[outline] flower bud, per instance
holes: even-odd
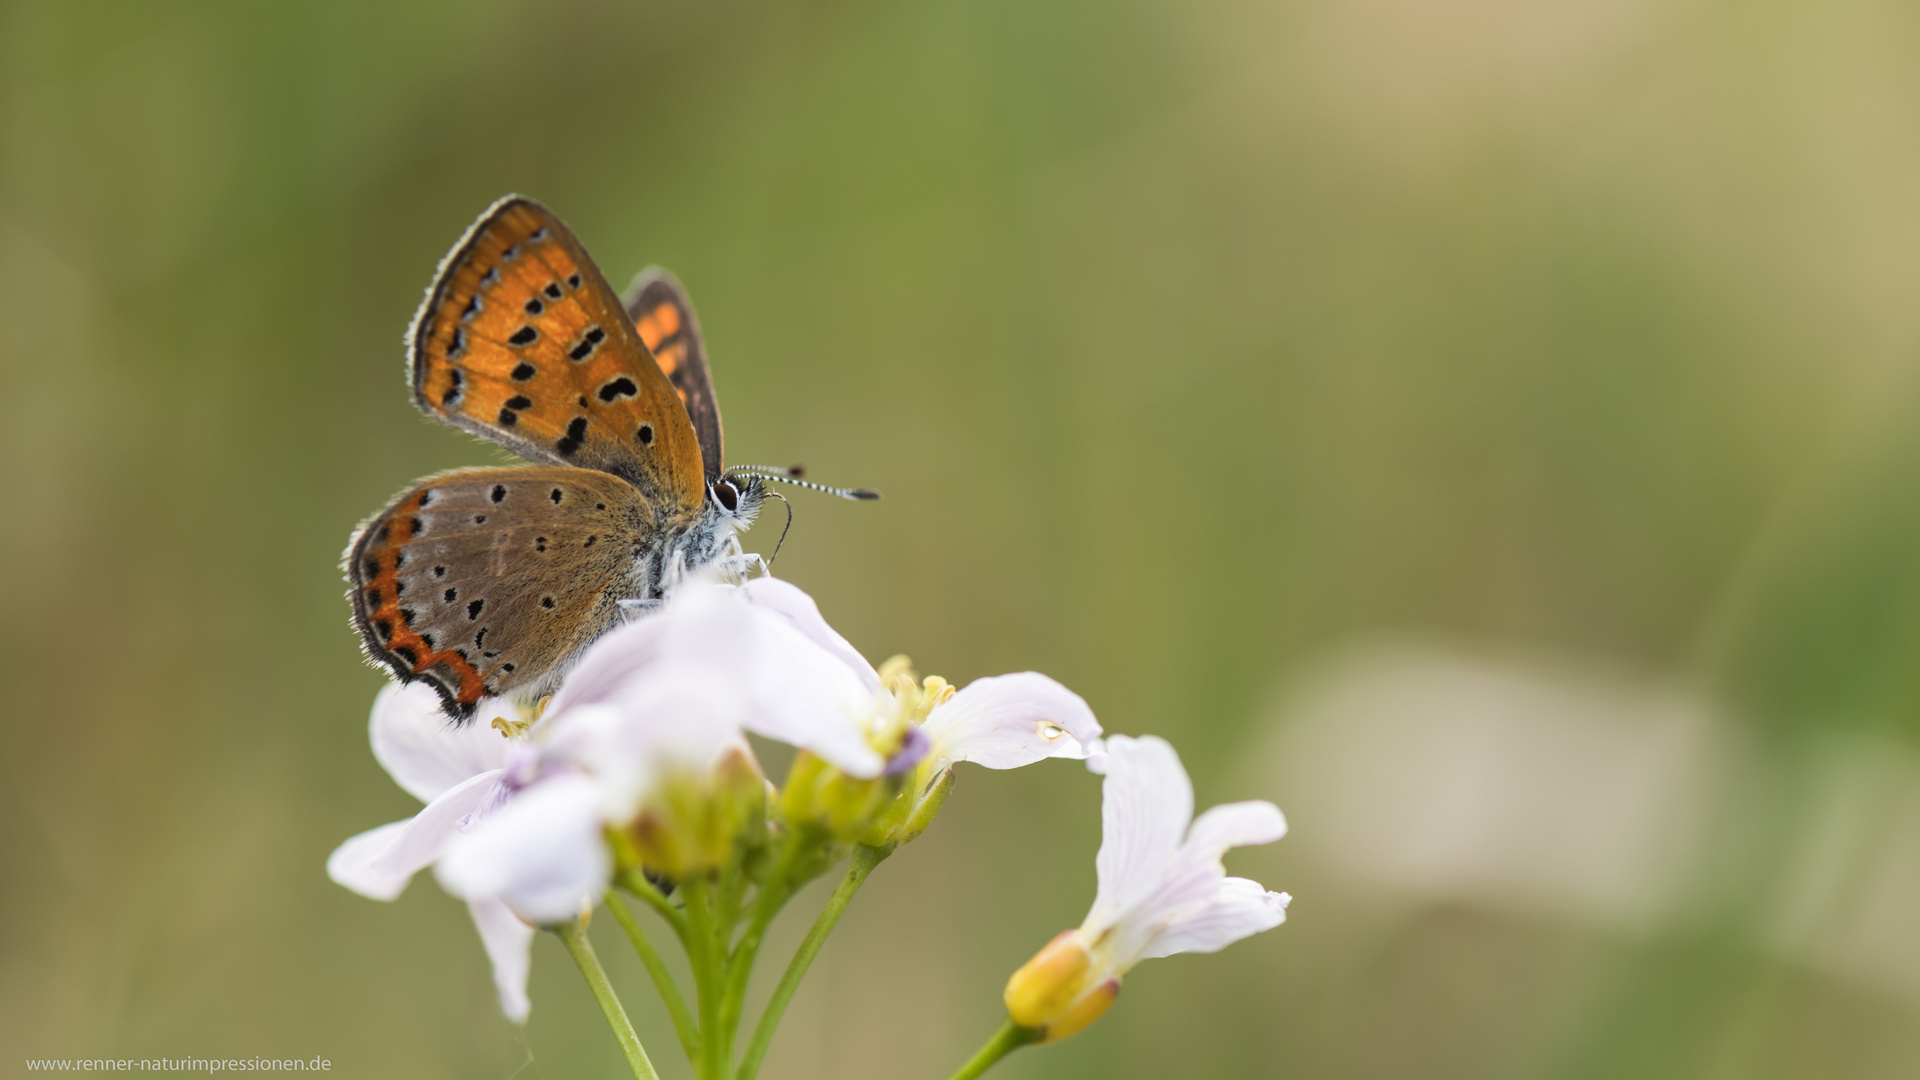
[[[789,826],[824,833],[837,840],[851,840],[864,833],[898,787],[896,778],[859,779],[834,768],[810,752],[802,750],[796,756],[781,794],[781,811]]]
[[[757,763],[745,745],[725,747],[706,773],[689,772],[671,776],[653,788],[632,820],[613,841],[616,860],[623,866],[636,866],[676,880],[724,866],[734,858],[739,848],[755,846],[765,835],[766,781]]]
[[[864,845],[893,850],[915,840],[923,833],[946,800],[954,782],[951,768],[942,771],[924,790],[912,789],[904,791],[883,809],[858,841]],[[917,771],[912,778],[916,784],[920,779]]]
[[[1040,1032],[1038,1042],[1045,1043],[1067,1038],[1098,1019],[1114,1001],[1119,991],[1119,978],[1102,976],[1095,968],[1094,958],[1082,942],[1078,931],[1068,930],[1058,936],[1011,976],[1003,995],[1010,1019],[1018,1026]]]

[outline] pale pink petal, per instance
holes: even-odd
[[[751,662],[733,676],[752,688],[752,706],[742,724],[750,731],[809,750],[850,775],[867,778],[879,775],[885,760],[868,745],[863,723],[875,710],[875,697],[864,673],[849,666],[781,617],[765,613],[753,626],[748,651]]]
[[[1286,835],[1287,827],[1284,816],[1272,803],[1260,800],[1218,805],[1202,813],[1193,823],[1184,848],[1198,858],[1206,858],[1216,861],[1230,848],[1265,844],[1278,841]]]
[[[508,1019],[517,1024],[524,1024],[530,1012],[530,1001],[527,990],[530,967],[530,951],[535,929],[522,920],[505,904],[496,900],[472,900],[467,904],[492,965],[494,981],[502,1010]]]
[[[436,875],[448,891],[467,900],[494,898],[509,904],[522,918],[544,925],[567,920],[587,910],[608,884],[612,864],[602,835],[601,794],[592,780],[575,774],[548,779],[518,792],[513,801],[452,842],[436,866]]]
[[[1211,953],[1248,936],[1282,925],[1290,898],[1287,894],[1267,891],[1259,883],[1243,878],[1224,878],[1214,896],[1176,912],[1140,954],[1140,959],[1156,958],[1183,952]]]
[[[397,874],[375,867],[395,844],[400,834],[412,826],[412,819],[381,826],[350,838],[339,846],[327,859],[327,873],[333,881],[363,896],[377,900],[390,901],[397,898],[411,880],[412,873]]]
[[[1176,752],[1166,741],[1154,736],[1139,737],[1113,736],[1106,739],[1108,770],[1103,786],[1103,842],[1096,859],[1098,886],[1095,904],[1088,918],[1088,928],[1103,928],[1123,916],[1141,898],[1157,889],[1172,863],[1192,816],[1193,795],[1190,782]]]
[[[496,788],[501,773],[497,770],[473,776],[432,801],[413,818],[379,828],[349,839],[329,857],[328,870],[334,881],[371,898],[389,900],[398,896],[415,873],[437,860],[461,828],[463,818],[481,807]]]
[[[620,724],[594,721],[602,731],[628,743],[629,754],[661,742],[663,735],[695,721],[714,730],[708,744],[743,729],[809,749],[853,775],[876,776],[884,762],[867,744],[860,722],[873,711],[872,669],[841,642],[842,656],[821,643],[822,628],[795,621],[794,610],[811,602],[796,590],[762,590],[769,604],[750,603],[744,589],[693,582],[681,587],[664,611],[613,632],[590,649],[549,708],[555,752],[581,755],[571,748],[579,736],[569,715],[589,705],[603,705],[619,715]],[[601,762],[620,760],[619,752],[589,752]]]
[[[497,715],[517,716],[509,705],[496,699],[483,699],[471,720],[458,726],[441,710],[439,696],[423,681],[407,685],[389,683],[377,696],[369,721],[370,739],[375,757],[402,788],[427,803],[478,773],[503,767],[511,743],[490,725]]]
[[[1162,873],[1160,883],[1140,900],[1141,909],[1156,912],[1178,911],[1215,895],[1226,876],[1221,857],[1229,848],[1278,841],[1287,831],[1284,819],[1277,807],[1262,800],[1215,806],[1196,819],[1184,843]]]
[[[921,728],[931,741],[934,761],[969,761],[994,769],[1018,768],[1050,757],[1083,758],[1100,737],[1102,729],[1084,700],[1055,680],[1032,671],[978,679],[932,711]]]
[[[799,588],[786,581],[768,576],[751,580],[743,587],[755,605],[779,614],[808,638],[856,672],[871,692],[877,693],[880,688],[878,676],[870,663],[824,620],[812,598]]]
[[[603,701],[616,693],[626,680],[657,663],[673,634],[674,628],[662,612],[618,627],[595,642],[568,673],[545,713],[556,717],[578,706]]]

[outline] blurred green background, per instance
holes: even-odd
[[[1102,1024],[1001,1066],[1013,1077],[1908,1077],[1920,1072],[1920,162],[1920,10],[1892,0],[1247,0],[468,2],[134,3],[0,3],[0,438],[14,507],[0,521],[0,649],[9,696],[0,777],[0,1043],[11,1057],[326,1055],[349,1077],[617,1077],[619,1054],[556,941],[537,941],[529,1027],[502,1021],[470,922],[430,879],[384,906],[330,884],[322,862],[344,837],[415,810],[369,755],[364,717],[382,677],[359,662],[335,563],[352,525],[415,476],[500,455],[413,412],[403,382],[400,337],[439,256],[492,198],[522,190],[557,209],[616,281],[660,262],[689,285],[707,331],[734,461],[805,461],[817,478],[883,489],[873,506],[802,497],[779,565],[871,659],[899,652],[954,680],[1033,667],[1078,688],[1112,731],[1165,733],[1184,753],[1202,804],[1265,796],[1291,812],[1293,837],[1229,863],[1297,896],[1288,926],[1220,954],[1146,964]],[[969,771],[931,833],[880,870],[801,992],[770,1058],[768,1077],[944,1077],[998,1023],[1003,978],[1091,901],[1098,783],[1057,762],[1012,774]],[[686,1076],[642,976],[604,918],[593,927],[658,1062]],[[770,957],[794,943],[818,895],[789,913]]]

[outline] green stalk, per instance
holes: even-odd
[[[801,841],[790,836],[774,869],[762,883],[756,897],[748,927],[728,958],[727,965],[728,980],[722,1016],[724,1036],[729,1047],[733,1046],[743,1010],[746,991],[765,933],[773,918],[793,895],[792,869]]]
[[[758,1023],[737,1074],[739,1080],[753,1080],[769,1046],[774,1033],[787,1006],[811,964],[854,895],[875,867],[892,853],[892,848],[862,846],[856,846],[846,874],[792,959]]]
[[[727,982],[721,1015],[721,1035],[731,1051],[742,1015],[747,987],[756,958],[766,930],[772,919],[792,894],[783,878],[777,877],[765,883],[763,892],[757,897],[750,923],[727,963]]]
[[[612,889],[605,896],[606,905],[619,923],[642,961],[663,1000],[674,1025],[684,1052],[690,1061],[699,1059],[701,1034],[684,1000],[665,965],[631,912]]]
[[[656,1073],[578,920],[552,927],[580,969],[616,1038],[636,1080],[659,1080]]]
[[[999,1030],[971,1059],[952,1075],[951,1080],[973,1080],[1013,1050],[1036,1041],[1042,1036],[1039,1030],[1019,1027],[1009,1019]]]
[[[697,1075],[703,1080],[732,1080],[732,1049],[724,1039],[720,1022],[725,984],[725,935],[730,936],[730,928],[723,930],[715,926],[712,889],[703,877],[694,875],[679,884],[684,899],[687,928],[687,950],[696,985],[702,1053],[696,1064]]]
[[[629,870],[621,873],[617,879],[619,885],[654,908],[674,930],[684,944],[688,935],[687,918],[684,912],[676,906],[637,870]]]

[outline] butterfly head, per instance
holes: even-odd
[[[758,476],[747,474],[722,475],[708,484],[707,502],[712,511],[735,528],[743,529],[749,526],[757,515],[766,496],[766,482]]]

